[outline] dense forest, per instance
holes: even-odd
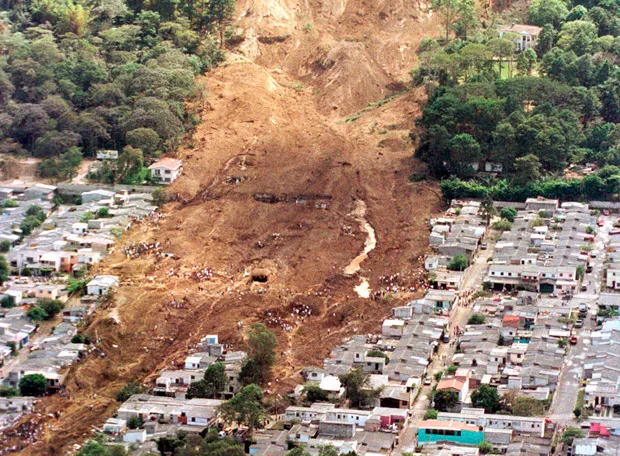
[[[201,94],[194,77],[207,71],[222,59],[222,45],[234,11],[235,0],[0,0],[0,153],[43,158],[40,168],[42,176],[64,179],[72,176],[83,157],[92,157],[101,149],[120,151],[118,163],[105,166],[93,177],[104,181],[138,182],[148,175],[143,168],[145,161],[175,148],[185,133],[199,121],[186,108],[186,101]]]
[[[442,185],[446,196],[484,196],[488,193],[499,199],[519,200],[529,196],[540,195],[570,199],[610,198],[620,191],[620,37],[620,4],[613,0],[533,0],[524,22],[541,27],[535,47],[519,52],[514,40],[520,35],[501,33],[498,18],[490,17],[484,29],[471,2],[467,0],[433,0],[432,7],[445,18],[446,33],[441,41],[425,39],[420,49],[420,66],[413,73],[414,84],[426,86],[430,99],[418,124],[419,130],[411,135],[420,142],[416,154],[428,163],[432,174],[441,177],[453,176]],[[582,165],[595,164],[599,170],[585,179],[565,177],[565,171],[572,165]],[[488,171],[498,171],[505,179],[479,178],[485,164]]]

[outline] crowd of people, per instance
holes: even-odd
[[[0,455],[2,455],[20,452],[27,446],[36,442],[43,436],[43,425],[33,420],[28,420],[17,425],[3,432],[2,436],[0,439]]]

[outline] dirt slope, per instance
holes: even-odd
[[[27,448],[22,454],[63,455],[116,411],[115,393],[131,378],[152,381],[159,370],[183,359],[190,345],[206,334],[220,334],[220,341],[239,346],[250,322],[265,321],[277,334],[281,345],[272,390],[285,391],[300,381],[299,372],[305,365],[319,363],[334,345],[350,334],[376,332],[390,308],[415,296],[420,272],[420,257],[427,247],[427,219],[440,210],[439,192],[434,183],[409,184],[408,177],[417,166],[407,134],[424,103],[424,91],[400,92],[415,61],[415,49],[421,37],[439,32],[415,1],[328,1],[248,0],[239,4],[239,36],[227,62],[204,79],[208,92],[204,102],[203,122],[179,156],[186,163],[184,176],[169,189],[178,199],[166,208],[167,218],[132,229],[120,243],[158,239],[165,244],[165,251],[180,257],[157,262],[152,254],[131,261],[117,251],[100,268],[103,272],[120,275],[124,281],[109,308],[97,312],[87,331],[100,339],[105,358],[93,357],[72,368],[68,382],[69,398],[54,397],[42,401],[40,419],[46,430],[43,440]],[[366,234],[352,213],[359,198],[367,205],[366,218],[376,232],[377,244],[354,277],[343,275],[344,268],[363,248]],[[359,298],[353,289],[366,277],[373,292],[386,289],[382,276],[398,274],[401,291],[376,300]],[[196,264],[214,269],[214,279],[200,283],[186,276]],[[310,307],[313,313],[300,325],[291,315],[293,308]],[[367,105],[398,93],[393,100],[374,108]],[[272,203],[257,201],[256,194],[281,201]],[[187,300],[181,309],[165,302]],[[48,415],[61,410],[59,419]]]

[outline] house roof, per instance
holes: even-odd
[[[420,423],[419,429],[434,428],[442,429],[459,430],[464,430],[474,432],[479,432],[479,427],[462,422],[457,421],[433,420],[425,420]]]
[[[452,377],[454,378],[447,378],[441,379],[437,386],[436,390],[453,389],[451,390],[461,391],[465,384],[464,379]]]
[[[542,29],[541,27],[530,25],[518,24],[514,24],[509,27],[503,28],[501,32],[527,33],[533,35],[538,35]]]
[[[165,168],[174,170],[179,168],[183,165],[182,164],[181,160],[170,158],[164,158],[154,163],[150,166],[149,165],[149,169],[160,168]]]
[[[510,327],[517,328],[519,325],[519,319],[520,319],[518,315],[505,315],[503,318],[503,327]]]

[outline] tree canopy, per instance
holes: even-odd
[[[200,90],[193,77],[207,71],[222,59],[221,46],[232,23],[235,0],[213,0],[208,2],[116,0],[95,5],[88,0],[63,1],[0,2],[6,33],[0,34],[0,153],[29,154],[41,158],[40,172],[43,177],[71,180],[83,157],[91,157],[100,149],[124,150],[130,146],[129,165],[122,163],[120,181],[135,174],[137,150],[146,157],[153,157],[176,146],[185,132],[195,124],[192,112],[185,100],[199,96]],[[94,173],[93,178],[107,178],[107,174]]]
[[[428,163],[430,172],[441,178],[473,179],[486,170],[500,175],[495,181],[489,179],[484,187],[495,187],[477,194],[478,199],[490,193],[499,193],[502,200],[521,201],[532,195],[574,200],[587,199],[615,199],[620,189],[620,174],[580,179],[564,176],[567,168],[593,164],[599,167],[620,165],[620,64],[620,9],[594,2],[578,3],[570,12],[563,0],[534,0],[529,7],[529,23],[542,27],[535,46],[520,51],[513,43],[519,36],[500,28],[501,35],[492,28],[483,31],[477,24],[463,37],[453,32],[460,2],[456,0],[433,1],[430,8],[439,12],[448,32],[442,42],[426,39],[419,45],[420,64],[412,73],[414,85],[425,85],[429,96],[428,102],[411,135],[417,144],[417,156]],[[445,196],[453,195],[447,185]],[[467,191],[456,196],[467,197]]]

